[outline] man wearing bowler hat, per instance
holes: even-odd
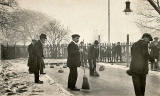
[[[42,84],[43,82],[44,81],[40,81],[39,78],[39,74],[45,74],[43,72],[43,68],[45,68],[44,61],[43,62],[44,57],[43,52],[43,43],[44,45],[47,38],[45,34],[41,34],[40,36],[40,40],[38,40],[35,44],[34,48],[35,52],[35,61],[34,65],[35,71],[34,69],[35,83],[37,83]]]
[[[143,38],[139,40],[132,45],[131,50],[131,60],[130,69],[126,71],[128,72],[127,73],[132,76],[132,79],[133,83],[136,96],[145,96],[145,91],[146,81],[146,77],[148,73],[149,70],[148,65],[148,61],[154,62],[154,60],[150,55],[148,51],[148,45],[152,40],[152,36],[150,34],[146,33],[144,33],[142,37]]]
[[[77,88],[76,85],[78,75],[77,68],[78,66],[79,68],[81,64],[80,59],[80,52],[77,42],[78,44],[80,36],[77,34],[73,34],[72,36],[72,40],[68,46],[67,48],[68,52],[67,65],[69,67],[70,71],[68,78],[68,88],[74,91],[79,91],[81,90]]]
[[[99,43],[96,39],[94,43],[94,44],[89,47],[88,56],[89,67],[90,65],[89,69],[90,67],[90,76],[99,76],[99,75],[96,70],[96,60],[98,59],[99,53],[99,47],[98,49],[99,45],[98,47]]]

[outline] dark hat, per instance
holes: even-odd
[[[81,41],[80,44],[83,44],[85,42]]]
[[[120,44],[120,42],[117,42],[117,44]]]
[[[32,39],[32,42],[36,42],[36,40],[34,39]]]
[[[154,39],[160,39],[158,37],[154,37]]]
[[[152,36],[148,33],[144,33],[142,37],[142,38],[146,38],[144,37],[149,38],[150,41],[153,41]]]
[[[99,43],[97,39],[96,41],[95,39],[94,44],[98,45]]]
[[[40,40],[42,38],[47,39],[46,34],[43,34],[43,32],[40,36]]]
[[[81,36],[78,34],[74,34],[73,33],[72,38],[79,37]]]

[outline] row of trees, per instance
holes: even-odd
[[[38,39],[40,34],[42,33],[46,33],[47,34],[49,43],[51,46],[55,44],[59,44],[59,43],[68,41],[68,39],[67,38],[70,31],[68,28],[64,28],[56,19],[50,19],[42,13],[24,9],[19,8],[17,2],[14,0],[0,0],[0,39],[3,42],[1,43],[13,44],[22,43],[25,45],[27,45],[25,44],[33,39]]]

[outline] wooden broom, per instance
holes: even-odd
[[[89,90],[90,88],[89,82],[87,77],[85,73],[85,67],[83,67],[84,71],[83,79],[82,88],[82,89]]]
[[[82,89],[89,90],[90,88],[89,82],[87,77],[85,73],[85,66],[83,66],[84,73],[83,78]],[[83,64],[85,62],[82,62],[83,61],[81,57],[81,61]],[[82,53],[81,55],[83,55]],[[84,43],[84,40],[83,41]]]

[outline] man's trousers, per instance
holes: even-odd
[[[38,72],[34,72],[34,75],[35,83],[38,83],[39,81],[39,70]]]
[[[136,96],[144,96],[145,92],[146,80],[146,75],[133,75],[132,78],[133,83]]]
[[[94,75],[94,74],[96,71],[96,59],[88,59],[90,71],[90,75]]]
[[[68,79],[68,88],[73,89],[77,86],[75,86],[76,84],[78,75],[77,68],[78,67],[70,67],[70,69],[69,67],[70,71]]]

